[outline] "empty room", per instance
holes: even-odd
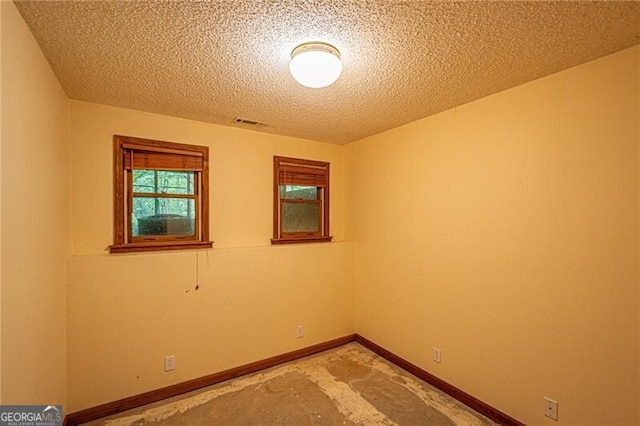
[[[58,424],[183,424],[589,425],[640,426],[640,1],[402,1],[398,0],[42,1],[1,1],[0,271],[0,425],[27,419],[27,409]]]

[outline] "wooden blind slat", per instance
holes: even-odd
[[[281,185],[299,185],[303,186],[326,187],[326,180],[324,177],[320,177],[312,175],[292,174],[287,174],[281,173],[279,180]]]
[[[203,171],[203,158],[199,156],[190,156],[160,152],[129,150],[124,150],[124,166],[126,170],[133,169],[171,170],[182,171]]]
[[[137,151],[147,151],[151,150],[155,152],[160,152],[165,153],[182,155],[191,156],[196,156],[203,157],[203,153],[199,151],[177,149],[175,148],[169,148],[157,146],[149,147],[151,146],[131,143],[123,143],[122,148],[126,150]]]
[[[326,187],[328,178],[326,169],[313,167],[282,165],[279,171],[279,183],[281,184],[311,186],[322,187]]]
[[[280,170],[289,173],[297,173],[312,174],[322,176],[326,175],[326,168],[314,167],[307,167],[300,165],[290,165],[286,164],[284,165],[280,165]]]

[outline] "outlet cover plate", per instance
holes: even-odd
[[[175,355],[169,355],[171,356],[166,356],[164,359],[164,371],[166,372],[170,371],[175,370],[176,366],[176,364]]]
[[[441,363],[441,351],[439,348],[435,347],[433,347],[433,361],[439,364]]]
[[[558,402],[546,397],[544,397],[544,415],[554,420],[558,420]]]

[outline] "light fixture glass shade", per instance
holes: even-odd
[[[302,44],[294,49],[291,54],[292,58],[289,65],[290,71],[295,80],[304,86],[312,88],[320,88],[328,86],[335,82],[341,74],[342,70],[342,65],[339,52],[335,47],[325,43],[317,43],[315,42]]]

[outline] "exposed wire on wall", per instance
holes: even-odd
[[[199,256],[200,252],[197,250],[195,250],[195,274],[194,272],[195,278],[195,283],[194,290],[199,290],[200,278]],[[206,262],[207,272],[210,268],[210,263],[209,250],[207,250],[206,253]],[[189,293],[189,288],[185,293]]]
[[[195,280],[195,284],[196,282],[195,289],[196,291],[199,290],[199,253],[196,249],[195,253],[196,255],[196,261]]]

